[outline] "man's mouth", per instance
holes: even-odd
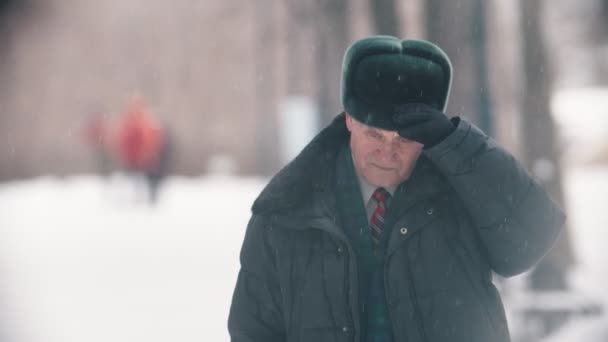
[[[373,166],[383,171],[392,171],[396,168],[391,168],[383,167],[379,165],[372,163]]]

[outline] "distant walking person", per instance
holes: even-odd
[[[151,113],[144,105],[140,99],[135,99],[130,104],[124,118],[119,124],[117,134],[117,147],[120,159],[127,171],[134,173],[145,178],[149,202],[152,204],[156,202],[158,197],[158,191],[162,180],[166,175],[169,149],[168,138],[166,131],[160,120]]]
[[[162,184],[170,172],[170,167],[172,163],[173,154],[173,139],[168,125],[161,122],[162,140],[160,144],[156,161],[151,167],[144,171],[148,186],[149,193],[149,199],[153,204],[157,201]]]

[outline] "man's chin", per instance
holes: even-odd
[[[385,175],[372,175],[374,176],[366,177],[368,182],[372,185],[376,187],[390,187],[398,185],[398,184],[402,182],[396,177],[393,175],[389,176]]]

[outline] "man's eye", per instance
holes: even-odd
[[[399,137],[399,142],[402,144],[408,144],[413,142],[412,140],[401,137]]]
[[[371,138],[378,140],[382,139],[382,135],[377,132],[373,131],[369,130],[371,131],[367,131],[367,135]]]

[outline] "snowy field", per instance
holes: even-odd
[[[133,189],[127,179],[118,178],[107,184],[95,177],[76,177],[63,180],[46,178],[0,186],[0,323],[7,337],[1,337],[0,341],[80,342],[227,341],[226,321],[231,295],[238,270],[238,253],[248,219],[250,205],[262,186],[262,181],[249,179],[229,179],[218,177],[195,180],[171,178],[160,204],[154,209],[133,201]]]
[[[196,179],[171,178],[159,203],[154,209],[134,199],[134,189],[128,179],[117,176],[107,183],[91,175],[64,179],[44,178],[0,185],[0,307],[1,341],[74,342],[162,342],[228,341],[226,322],[231,295],[238,270],[238,255],[251,204],[265,180],[222,177],[211,177]],[[575,289],[608,304],[608,296],[605,291],[608,278],[605,266],[608,262],[608,211],[604,202],[608,193],[608,168],[567,169],[566,188],[568,196],[568,212],[579,265],[571,277]],[[606,316],[596,319],[586,319],[566,327],[551,342],[580,341],[608,341]]]

